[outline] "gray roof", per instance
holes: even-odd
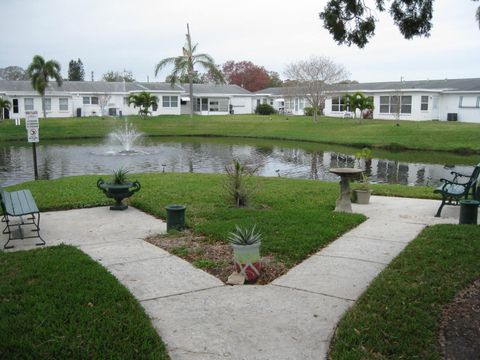
[[[124,82],[84,81],[64,81],[60,88],[55,81],[50,81],[48,85],[47,92],[60,92],[58,91],[75,92],[102,93],[107,93],[137,91],[168,91],[183,92],[183,88],[177,85],[172,88],[169,83],[158,83],[130,82],[122,83]],[[30,92],[35,91],[32,87],[30,81],[16,81],[0,80],[0,91],[23,92]]]
[[[410,89],[428,90],[451,91],[480,91],[480,78],[472,78],[468,79],[454,79],[432,80],[425,80],[385,82],[359,83],[355,84],[343,84],[333,85],[329,87],[329,91],[380,91],[385,90]],[[256,95],[267,94],[277,96],[287,95],[289,90],[284,87],[277,87],[275,88],[268,88],[255,92]]]
[[[194,94],[214,94],[237,95],[252,95],[251,92],[237,85],[231,85],[229,84],[225,85],[207,84],[193,84],[193,90]],[[189,88],[188,84],[183,84],[185,91],[188,92]]]
[[[365,90],[376,91],[396,89],[411,89],[432,90],[455,91],[480,91],[480,78],[471,78],[467,79],[454,79],[432,80],[424,80],[385,82],[362,83],[354,84],[349,84],[335,85],[335,89],[351,91],[360,90]]]

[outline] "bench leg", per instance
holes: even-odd
[[[37,213],[37,221],[35,224],[35,215],[32,215],[35,226],[35,228],[37,229],[31,230],[35,232],[36,230],[37,235],[41,242],[34,245],[39,246],[41,246],[46,244],[45,242],[40,235],[39,230],[40,232],[40,225],[39,227],[40,221],[40,213]]]
[[[442,202],[439,208],[438,209],[436,214],[435,217],[439,217],[441,216],[441,212],[443,208],[447,201],[447,197],[443,194],[442,195]]]

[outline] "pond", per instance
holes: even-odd
[[[52,179],[66,176],[90,174],[108,174],[122,166],[132,172],[163,172],[223,173],[225,166],[235,158],[257,168],[259,176],[274,176],[332,181],[338,181],[337,177],[327,171],[332,167],[355,167],[355,154],[359,149],[301,142],[258,140],[235,138],[207,138],[189,137],[177,138],[163,137],[161,138],[144,138],[141,143],[133,146],[134,152],[125,152],[119,147],[106,140],[94,140],[43,142],[37,144],[38,168],[40,179]],[[372,160],[368,167],[370,180],[375,183],[387,183],[409,185],[436,185],[442,177],[450,178],[450,171],[471,172],[474,164],[478,163],[478,156],[462,156],[451,154],[427,152],[391,152],[374,150]],[[31,143],[0,143],[0,184],[6,185],[18,183],[33,179],[33,160]]]

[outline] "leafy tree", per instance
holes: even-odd
[[[271,79],[264,67],[258,66],[249,61],[244,61],[236,62],[232,60],[224,63],[222,68],[225,78],[229,84],[235,84],[244,88],[249,91],[254,92],[268,87],[271,81]]]
[[[84,67],[82,62],[80,58],[76,61],[72,59],[69,63],[68,74],[68,80],[71,81],[84,81]]]
[[[151,113],[148,108],[158,106],[158,98],[150,93],[144,91],[137,94],[129,94],[128,101],[129,105],[133,104],[135,108],[139,106],[139,115],[146,117]]]
[[[329,85],[336,83],[347,78],[348,74],[343,65],[337,64],[328,58],[324,57],[311,57],[310,59],[300,61],[287,65],[285,73],[290,79],[295,81],[296,87],[286,88],[289,95],[301,96],[305,97],[314,110],[314,121],[317,121],[317,117],[323,108],[325,101],[325,93]]]
[[[54,79],[57,82],[58,86],[62,86],[62,78],[60,74],[61,68],[60,64],[54,60],[45,61],[40,55],[35,55],[31,63],[27,69],[27,73],[31,80],[32,87],[41,95],[42,99],[42,105],[44,118],[46,118],[45,99],[45,91],[48,86],[50,79]]]
[[[4,109],[9,110],[10,110],[11,106],[11,102],[7,99],[4,99],[0,97],[0,120],[3,120],[4,116]]]
[[[194,84],[200,84],[205,83],[205,80],[204,76],[205,74],[200,75],[199,71],[194,71],[193,74],[192,80]],[[178,82],[182,84],[184,84],[189,83],[189,79],[188,74],[184,74],[183,76],[178,77]],[[172,83],[172,73],[165,78],[165,82]]]
[[[113,71],[109,71],[102,76],[103,81],[110,82],[123,82],[121,81],[130,82],[134,82],[135,80],[131,71],[124,70],[123,72]]]
[[[0,68],[0,80],[27,80],[29,79],[28,75],[25,70],[21,67],[17,66],[9,66],[5,68]]]
[[[324,26],[332,35],[335,41],[339,44],[356,45],[361,48],[365,46],[373,36],[375,32],[375,24],[377,20],[371,9],[366,5],[364,0],[329,0],[323,11],[319,15],[320,19],[324,21]],[[389,11],[400,31],[406,39],[410,39],[416,36],[429,36],[432,26],[433,0],[391,0]],[[381,12],[386,11],[385,0],[375,0],[377,10]],[[480,6],[475,13],[480,26]]]
[[[352,94],[347,94],[344,96],[345,102],[353,113],[354,119],[356,119],[356,109],[360,110],[361,115],[361,119],[363,119],[365,110],[373,110],[374,108],[373,98],[365,96],[362,92],[356,92]]]
[[[269,76],[270,80],[268,84],[267,83],[267,87],[282,87],[284,84],[280,77],[278,73],[274,71],[267,71],[267,75]]]
[[[198,54],[196,52],[198,44],[192,45],[188,23],[187,26],[186,42],[182,50],[182,55],[175,57],[166,58],[160,61],[155,67],[155,76],[157,76],[159,71],[166,66],[171,64],[173,65],[173,69],[170,75],[170,82],[172,86],[179,81],[181,77],[188,77],[190,101],[190,116],[193,117],[194,106],[193,95],[193,81],[195,74],[195,67],[197,64],[201,66],[205,69],[211,72],[216,81],[216,82],[223,83],[224,81],[222,73],[216,68],[213,58],[209,55],[204,53]]]

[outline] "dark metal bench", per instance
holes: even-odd
[[[9,192],[5,191],[0,185],[0,201],[3,214],[2,222],[7,223],[2,234],[8,234],[9,237],[7,242],[4,246],[4,249],[13,248],[13,245],[8,246],[9,242],[16,239],[35,238],[39,238],[41,242],[35,245],[45,245],[45,241],[41,237],[39,233],[40,229],[39,225],[40,221],[40,213],[30,190],[22,190]],[[30,236],[25,234],[23,226],[31,224],[33,228],[28,230],[37,234]],[[18,220],[13,221],[12,217],[18,218]]]
[[[438,193],[442,195],[442,202],[435,216],[440,217],[444,205],[458,205],[459,200],[464,199],[468,199],[469,194],[471,193],[474,200],[479,200],[480,196],[480,189],[478,188],[478,184],[480,173],[480,163],[474,169],[471,175],[461,174],[452,170],[451,174],[454,175],[453,180],[441,179],[439,180],[444,183],[443,185],[434,190],[434,193]],[[460,181],[463,177],[466,181]]]

